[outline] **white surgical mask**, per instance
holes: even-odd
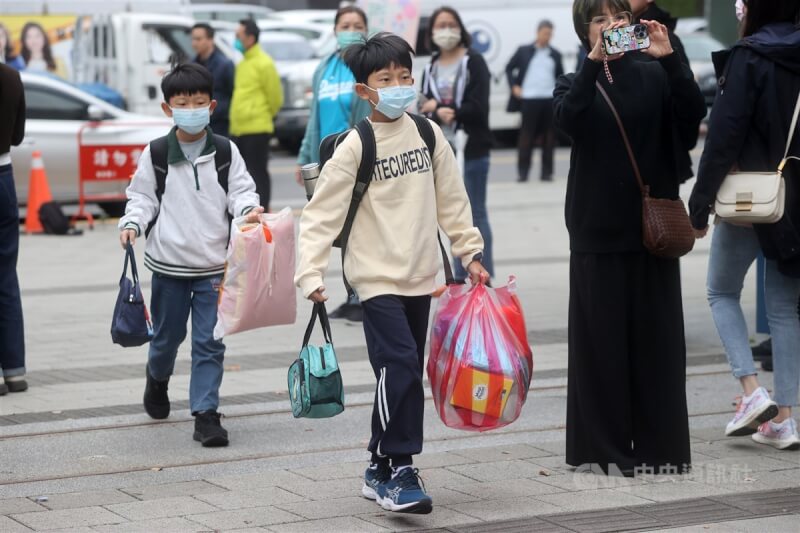
[[[399,119],[406,111],[409,106],[416,101],[417,97],[416,90],[413,85],[403,86],[394,86],[377,89],[374,89],[363,83],[366,88],[375,92],[378,94],[379,100],[375,105],[375,109],[391,120]]]
[[[461,31],[453,28],[444,28],[440,29],[434,29],[432,36],[432,42],[444,51],[450,51],[460,44],[461,40]]]
[[[210,106],[206,106],[198,108],[171,108],[173,113],[173,119],[176,126],[187,133],[194,135],[203,131],[210,122]]]

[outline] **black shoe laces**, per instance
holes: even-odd
[[[417,468],[404,468],[402,472],[397,476],[396,481],[398,486],[405,489],[410,488],[420,488],[425,492],[425,486]]]

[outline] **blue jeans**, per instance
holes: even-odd
[[[748,270],[761,250],[755,231],[751,228],[722,223],[716,225],[713,233],[707,283],[708,298],[715,323],[735,378],[756,374],[748,334],[747,326],[740,303],[740,298],[744,279]],[[779,273],[776,261],[767,260],[764,279],[765,293],[767,316],[772,336],[774,375],[774,400],[781,406],[792,406],[797,403],[800,380],[800,320],[798,314],[797,303],[800,296],[800,279],[787,277]]]
[[[191,310],[192,322],[192,343],[191,354],[192,366],[190,382],[190,406],[192,413],[217,409],[219,404],[219,391],[223,374],[223,362],[225,347],[221,341],[214,340],[213,331],[216,324],[218,294],[221,277],[190,279],[173,278],[154,273],[152,280],[151,312],[154,324],[154,336],[149,349],[148,367],[152,377],[158,380],[165,380],[172,375],[178,349],[187,334],[187,321]]]
[[[25,375],[25,352],[23,318],[19,284],[16,270],[19,245],[19,215],[17,199],[11,165],[0,166],[0,376],[11,377]]]
[[[494,271],[492,247],[492,235],[486,203],[487,195],[487,186],[490,158],[486,157],[465,160],[464,178],[467,194],[471,204],[473,223],[479,230],[484,240],[483,265],[492,277],[494,277]],[[460,260],[455,259],[455,278],[462,281],[469,276],[461,264]]]

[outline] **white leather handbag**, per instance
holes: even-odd
[[[732,172],[726,176],[717,194],[714,209],[717,216],[728,222],[735,223],[764,224],[775,223],[783,217],[785,206],[785,182],[782,172],[788,160],[800,158],[788,155],[800,114],[800,94],[794,110],[784,156],[778,167],[777,172]]]

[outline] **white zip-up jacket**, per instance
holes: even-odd
[[[156,193],[156,182],[149,145],[144,150],[133,178],[126,192],[128,199],[125,216],[119,222],[119,229],[136,229],[138,237],[144,233],[157,214],[158,218],[146,241],[144,265],[154,272],[166,276],[182,278],[197,278],[218,275],[224,273],[229,231],[228,213],[235,217],[245,214],[260,204],[254,181],[247,171],[244,162],[235,144],[231,143],[231,164],[229,170],[227,197],[219,183],[214,158],[216,152],[211,131],[207,128],[207,141],[202,153],[193,164],[183,155],[174,128],[168,135],[167,174],[165,188],[159,205]]]

